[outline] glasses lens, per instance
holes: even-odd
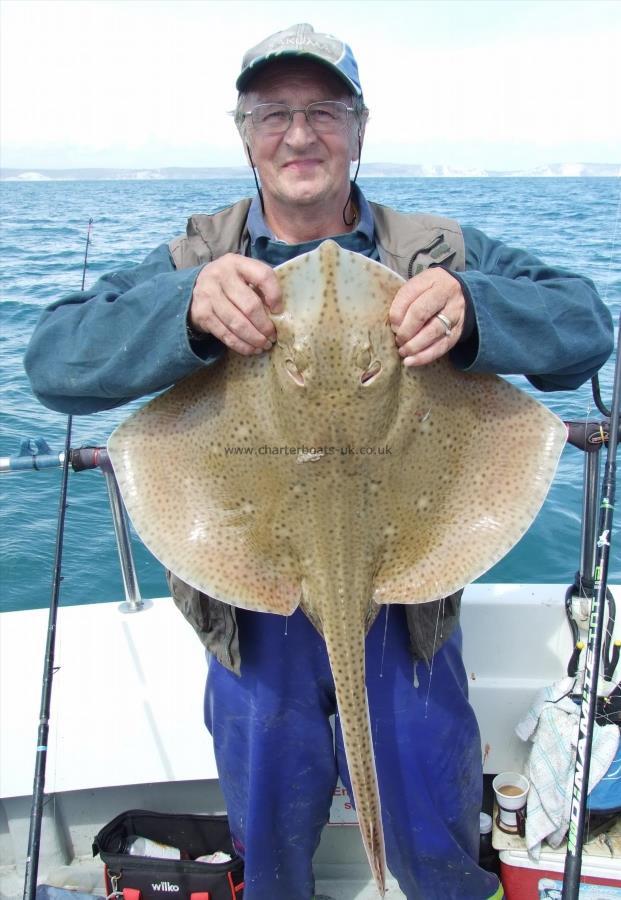
[[[251,112],[252,123],[256,130],[264,134],[275,134],[285,132],[289,126],[290,120],[290,109],[286,104],[272,103],[256,105]]]
[[[345,103],[338,101],[323,101],[311,104],[307,108],[307,118],[312,127],[317,131],[322,132],[331,132],[339,130],[346,124],[348,113],[347,107]]]
[[[325,133],[338,131],[345,126],[348,116],[348,106],[342,101],[320,101],[309,105],[305,109],[307,120],[314,130]],[[265,135],[286,133],[291,121],[292,112],[305,111],[298,109],[294,110],[286,104],[276,103],[266,103],[255,106],[251,112],[252,123],[257,132]]]

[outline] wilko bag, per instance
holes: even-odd
[[[152,900],[165,897],[173,900],[243,900],[243,860],[235,853],[226,816],[189,815],[130,810],[117,816],[98,833],[93,842],[93,855],[99,854],[105,865],[105,878],[108,895],[116,891],[126,900]],[[196,861],[198,857],[209,856],[219,851],[230,856],[230,861],[222,862]],[[180,858],[160,858],[159,853],[171,855],[176,849]],[[137,855],[137,849],[146,855]]]

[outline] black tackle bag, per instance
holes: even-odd
[[[243,861],[236,853],[233,847],[227,817],[223,815],[192,815],[163,813],[140,810],[129,810],[117,816],[98,833],[93,842],[93,856],[99,854],[105,865],[105,878],[108,895],[116,891],[125,900],[220,900],[243,900]],[[179,849],[181,853],[181,859],[166,859],[131,854],[129,850],[137,837]],[[194,861],[199,857],[211,854],[220,851],[230,855],[231,861],[216,863]]]

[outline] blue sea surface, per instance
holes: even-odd
[[[42,307],[80,286],[88,218],[94,220],[86,283],[90,284],[104,272],[139,263],[152,248],[183,232],[188,214],[210,212],[253,192],[253,182],[238,179],[223,181],[57,181],[30,183],[3,182],[0,269],[2,276],[1,434],[0,456],[15,454],[22,438],[42,436],[55,451],[63,450],[66,417],[43,408],[33,397],[21,364],[25,349]],[[361,181],[367,197],[405,211],[426,211],[455,217],[511,244],[527,248],[549,261],[592,277],[618,321],[621,302],[619,203],[621,181],[610,178],[559,179],[515,178],[447,179],[371,178]],[[2,611],[46,606],[49,602],[61,470],[2,475],[0,606]],[[547,501],[532,527],[511,553],[484,577],[483,581],[571,583],[579,564],[583,458],[581,452],[567,446]],[[62,604],[92,603],[123,598],[123,591],[103,475],[94,471],[70,475],[61,596]],[[74,419],[73,446],[95,442],[104,444],[111,430],[144,400],[121,409]],[[598,418],[588,384],[574,393],[537,396],[564,419]],[[166,595],[167,589],[160,564],[135,539],[134,548],[142,593],[144,597]],[[604,399],[610,401],[613,367],[610,361],[600,374]],[[613,541],[610,581],[621,581],[621,557]],[[536,395],[524,379],[512,380]]]

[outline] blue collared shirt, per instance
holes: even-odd
[[[273,266],[277,266],[302,254],[312,251],[327,239],[333,240],[344,249],[356,252],[379,262],[379,254],[375,240],[374,220],[370,205],[359,188],[354,186],[353,199],[358,211],[358,223],[353,231],[347,232],[297,244],[289,244],[278,239],[269,228],[264,219],[259,196],[254,196],[248,213],[247,226],[251,241],[251,256]]]

